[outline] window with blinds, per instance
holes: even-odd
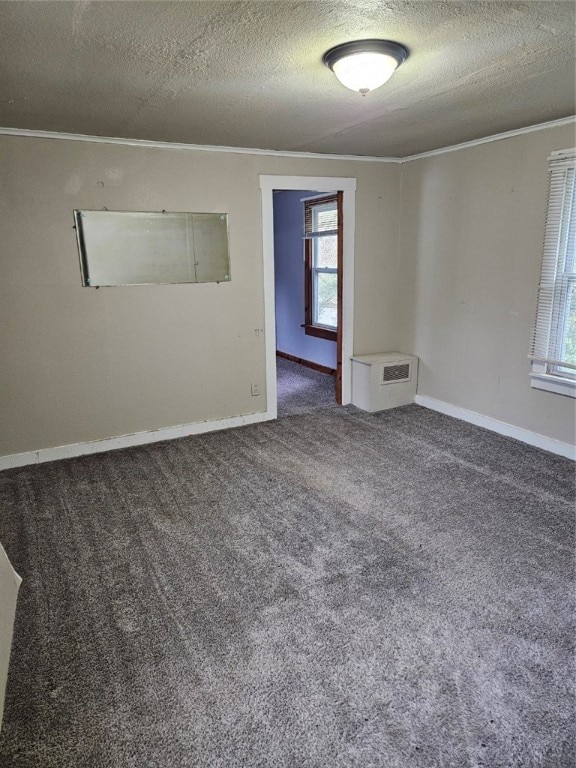
[[[304,229],[304,238],[312,238],[333,235],[337,235],[338,223],[338,215],[336,198],[335,194],[323,199],[313,200],[306,200],[304,207]]]
[[[339,210],[338,193],[304,201],[305,276],[305,315],[304,330],[307,335],[312,335],[335,341],[337,337],[338,319],[338,259],[339,239]]]
[[[542,266],[538,295],[537,314],[530,356],[532,360],[532,386],[571,395],[576,397],[576,267],[575,244],[576,220],[576,149],[554,152],[549,161],[550,181]]]

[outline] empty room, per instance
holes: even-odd
[[[571,2],[445,0],[75,1],[0,1],[0,765],[4,768],[570,768],[576,765],[575,709],[576,133],[576,3]]]

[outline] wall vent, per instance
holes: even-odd
[[[401,352],[387,352],[375,354],[357,355],[352,357],[352,403],[357,407],[370,413],[403,406],[414,402],[417,387],[418,371],[418,358]]]
[[[396,383],[405,382],[410,380],[410,363],[383,365],[382,372],[382,384]]]

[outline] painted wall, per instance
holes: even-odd
[[[574,443],[575,400],[567,397],[530,388],[528,373],[531,368],[527,357],[534,318],[540,270],[548,184],[547,159],[551,151],[574,146],[574,127],[561,126],[405,163],[402,167],[400,270],[400,344],[403,350],[420,356],[418,393],[569,443]]]
[[[0,456],[177,425],[266,411],[265,393],[252,398],[250,383],[258,381],[264,393],[265,371],[263,290],[259,174],[356,177],[355,352],[375,352],[396,346],[396,315],[398,196],[401,166],[358,161],[292,158],[137,147],[2,135],[0,139],[0,385]],[[72,217],[73,208],[100,209],[104,206],[111,210],[228,211],[232,282],[219,284],[144,286],[92,289],[82,287]]]
[[[258,381],[264,392],[265,370],[259,174],[356,177],[355,354],[401,349],[421,357],[419,393],[567,442],[574,442],[574,400],[529,388],[527,351],[534,315],[544,226],[549,152],[574,145],[573,128],[565,125],[411,162],[402,165],[343,160],[306,159],[122,146],[25,137],[0,136],[0,456],[149,430],[266,411],[265,394],[252,398],[249,385]],[[228,211],[232,282],[219,284],[88,289],[81,286],[72,214],[73,208],[124,210]],[[402,237],[398,243],[399,205]]]
[[[303,207],[302,198],[314,195],[314,190],[274,192],[274,242],[276,321],[277,349],[297,357],[335,369],[336,365],[336,342],[307,335],[301,326],[304,321],[305,302],[304,289],[305,268],[303,257]]]

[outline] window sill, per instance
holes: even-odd
[[[576,380],[572,379],[564,378],[560,376],[543,373],[538,373],[532,372],[530,376],[531,387],[556,393],[574,398],[576,398]]]
[[[306,336],[309,335],[329,340],[336,341],[337,339],[337,331],[328,328],[306,324],[303,325]]]

